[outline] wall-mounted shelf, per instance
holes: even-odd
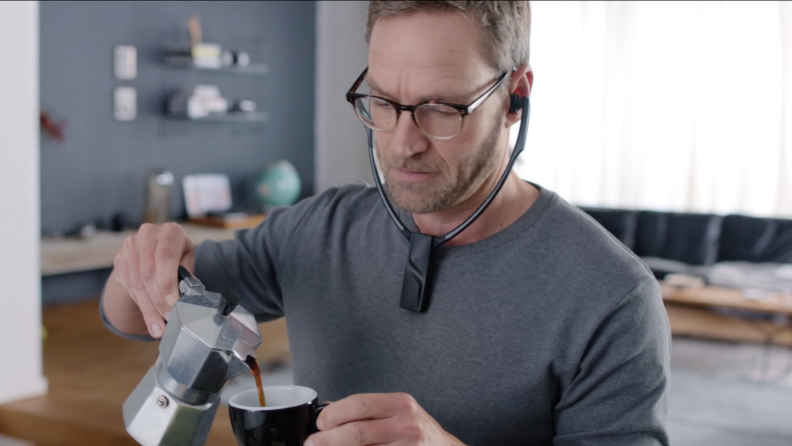
[[[186,115],[176,114],[167,114],[165,115],[167,119],[176,120],[198,122],[266,122],[268,119],[268,114],[263,112],[253,112],[251,113],[229,113],[225,115],[215,115],[199,118],[192,118]]]
[[[197,66],[189,62],[184,62],[170,61],[166,60],[164,65],[169,68],[179,70],[184,70],[208,72],[233,73],[240,74],[245,74],[262,75],[268,73],[269,69],[268,65],[264,64],[251,64],[243,67],[233,66],[213,68]]]

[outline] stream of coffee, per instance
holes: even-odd
[[[248,356],[245,362],[246,362],[250,369],[255,379],[258,393],[259,402],[261,407],[266,407],[266,402],[264,394],[263,389],[260,370],[256,360],[252,356]]]

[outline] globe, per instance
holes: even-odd
[[[299,176],[294,166],[288,161],[282,160],[266,168],[259,176],[255,184],[256,191],[256,195],[260,203],[266,207],[284,206],[294,204],[299,197],[301,190],[301,184]]]

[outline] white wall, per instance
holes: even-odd
[[[0,208],[4,212],[0,222],[0,346],[0,403],[45,393],[47,389],[47,381],[42,375],[39,252],[39,223],[38,66],[38,2],[5,1],[0,3],[0,58],[2,65],[0,72]]]
[[[373,184],[368,158],[364,128],[345,99],[345,94],[362,71],[367,65],[368,48],[364,38],[368,1],[321,1],[317,3],[316,34],[316,119],[315,123],[316,159],[316,193],[321,192],[330,187],[358,180]]]

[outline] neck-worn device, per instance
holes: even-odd
[[[375,183],[381,199],[390,217],[399,230],[410,241],[410,248],[403,279],[400,301],[401,308],[416,312],[423,312],[427,309],[432,269],[433,256],[436,249],[462,232],[479,217],[490,204],[501,189],[507,178],[517,158],[524,149],[530,113],[530,102],[528,97],[521,98],[516,94],[510,94],[510,112],[516,112],[522,109],[522,113],[519,134],[507,166],[500,179],[492,191],[479,207],[464,222],[448,233],[442,236],[434,236],[409,230],[399,218],[385,192],[376,164],[374,143],[372,130],[367,128],[370,163]]]

